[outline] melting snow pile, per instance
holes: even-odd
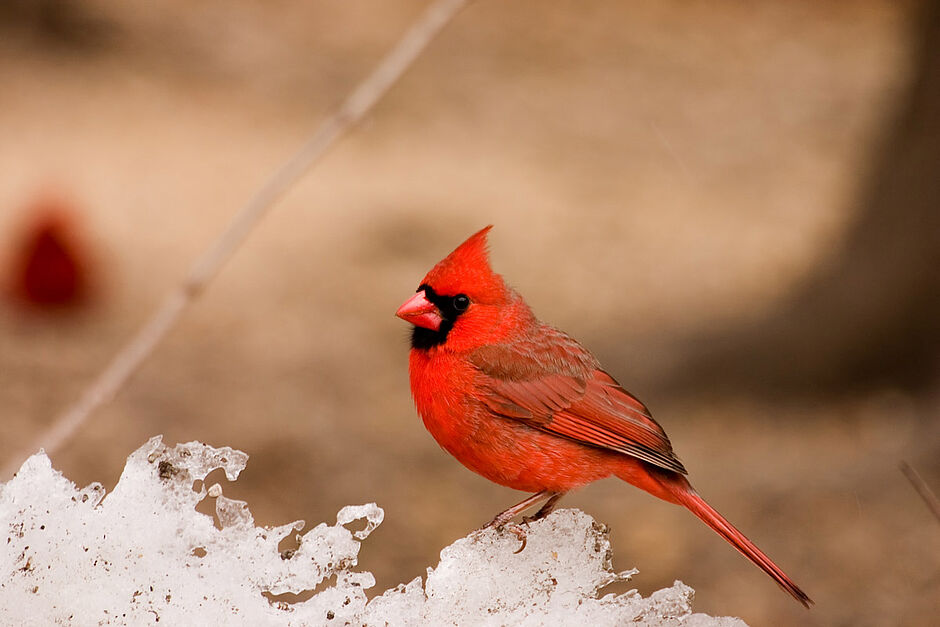
[[[611,582],[628,579],[635,571],[616,573],[611,568],[606,530],[578,510],[564,510],[530,525],[526,550],[514,555],[519,541],[511,534],[492,531],[476,532],[443,550],[439,566],[429,570],[425,582],[419,578],[368,601],[364,591],[375,584],[372,574],[355,570],[359,545],[383,519],[383,511],[374,504],[342,508],[334,525],[321,524],[300,536],[298,549],[280,554],[277,543],[302,529],[303,521],[272,528],[256,527],[245,503],[224,497],[218,484],[206,488],[202,482],[211,470],[223,468],[229,480],[235,480],[247,462],[247,454],[228,448],[216,449],[194,442],[167,448],[157,436],[130,456],[118,485],[107,497],[98,483],[80,490],[53,468],[44,453],[31,456],[12,480],[0,486],[0,625],[92,624],[335,625],[487,625],[520,624],[743,626],[740,620],[691,614],[692,589],[679,582],[644,599],[634,591],[599,597],[598,591]],[[307,601],[288,603],[269,600],[270,595],[317,590]],[[217,520],[194,509],[206,497],[214,498]],[[345,525],[363,519],[365,528],[352,533]]]

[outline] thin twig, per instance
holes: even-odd
[[[325,120],[306,144],[272,175],[247,203],[238,211],[221,234],[192,265],[187,277],[167,297],[134,337],[123,347],[78,400],[52,423],[29,448],[11,457],[0,472],[0,477],[8,477],[16,471],[24,458],[41,448],[48,454],[59,450],[88,419],[94,410],[114,397],[177,322],[186,308],[194,302],[250,233],[278,200],[331,148],[335,141],[352,128],[384,95],[400,78],[432,40],[468,1],[466,0],[436,0],[425,11],[371,73],[355,89],[331,116]]]
[[[901,462],[900,467],[901,472],[906,476],[920,496],[921,496],[938,521],[940,521],[940,500],[914,468],[906,462]]]

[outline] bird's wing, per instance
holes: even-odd
[[[582,347],[569,337],[554,329],[544,340],[510,344],[489,345],[470,354],[469,359],[478,371],[477,387],[479,398],[490,411],[501,416],[519,421],[531,427],[585,444],[627,454],[660,467],[686,474],[685,468],[673,452],[671,444],[663,429],[651,416],[647,408],[598,366],[596,360]]]

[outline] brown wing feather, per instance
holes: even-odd
[[[595,359],[573,339],[547,326],[539,335],[546,338],[539,343],[531,340],[510,345],[491,345],[471,353],[470,360],[479,371],[480,400],[495,414],[517,420],[537,429],[586,444],[624,453],[664,468],[686,474],[686,470],[673,452],[671,444],[661,426],[653,419],[645,406],[625,390],[608,374],[600,369]]]

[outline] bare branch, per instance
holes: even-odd
[[[192,265],[187,277],[173,290],[133,338],[123,347],[78,400],[41,433],[30,447],[12,456],[0,472],[0,477],[13,475],[24,458],[41,448],[50,455],[68,442],[96,409],[113,398],[178,321],[182,314],[197,298],[273,205],[321,159],[340,137],[350,130],[385,94],[400,78],[432,40],[468,1],[466,0],[436,0],[425,11],[371,73],[355,89],[335,112],[323,122],[315,134],[285,164],[280,167],[235,215],[221,234]]]
[[[940,521],[940,501],[920,475],[911,465],[906,462],[901,462],[900,469],[923,499],[938,521]]]

